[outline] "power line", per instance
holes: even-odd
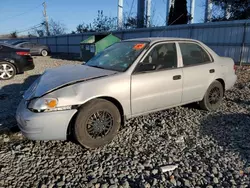
[[[45,24],[43,21],[42,23],[34,25],[34,26],[21,30],[17,31],[14,32],[18,33],[16,34],[21,33],[32,30],[39,28],[45,25]]]
[[[35,27],[25,30],[17,32],[15,33],[19,34],[22,33],[36,29],[40,28],[41,26],[42,25]]]
[[[175,23],[177,21],[183,16],[184,16],[184,13],[182,14],[176,19],[172,22],[169,24],[171,25]]]
[[[44,25],[44,23],[40,23],[40,24],[35,25],[29,28],[19,31],[15,32],[18,34],[18,33],[22,33],[28,31],[36,29]]]
[[[125,0],[126,5],[129,7],[129,4],[127,0]]]
[[[170,26],[180,19],[183,15],[184,17],[184,13],[179,16],[179,17],[169,24],[169,25]],[[159,33],[158,35],[159,37],[162,33],[166,32],[165,31],[168,27],[168,26],[165,26],[165,29],[161,30],[163,31]]]
[[[132,12],[132,10],[134,6],[134,0],[133,0],[131,5],[128,17],[130,17],[130,16]]]
[[[28,28],[32,26],[28,25],[24,24],[26,25],[22,25],[18,27],[16,26],[15,25],[10,28],[6,29],[6,30],[10,32],[8,33],[14,32],[12,31],[17,31],[21,29],[22,30],[24,28]],[[38,23],[42,22],[43,23],[43,19],[45,18],[41,17],[39,19],[35,18],[30,20],[29,22],[32,23]],[[40,21],[41,19],[42,21]]]
[[[41,5],[40,3],[39,5],[22,13],[18,14],[14,16],[12,16],[8,18],[0,20],[2,22],[15,18],[30,12],[40,7]]]

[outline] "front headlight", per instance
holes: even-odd
[[[72,106],[68,106],[58,107],[58,99],[54,98],[39,98],[31,100],[28,104],[28,109],[29,109],[34,112],[45,112],[54,111],[69,110],[73,107]]]

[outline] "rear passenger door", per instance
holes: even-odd
[[[40,54],[40,50],[41,46],[38,44],[33,43],[32,53],[36,55],[39,55]]]
[[[27,42],[26,42],[22,44],[21,43],[20,47],[28,49],[30,49],[30,54],[33,55],[35,54],[34,46],[33,43]]]
[[[211,82],[211,80],[213,80],[215,76],[215,68],[212,57],[210,55],[202,46],[194,42],[179,42],[179,46],[181,51],[183,66],[183,90],[182,103],[187,103],[202,100],[207,89]]]

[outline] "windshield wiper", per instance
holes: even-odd
[[[102,67],[101,67],[97,65],[86,65],[88,66],[97,68],[104,69],[106,68]]]
[[[107,70],[120,72],[124,72],[119,70],[107,68],[101,67],[97,65],[86,65],[88,66],[102,69]]]

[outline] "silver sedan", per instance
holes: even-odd
[[[44,72],[30,87],[25,93],[23,98],[17,110],[16,116],[19,127],[24,135],[30,139],[35,140],[65,140],[69,134],[74,136],[79,143],[88,148],[94,148],[102,146],[110,142],[117,134],[121,125],[127,119],[142,115],[148,113],[158,111],[177,106],[195,102],[198,102],[201,108],[207,110],[213,110],[217,109],[222,101],[225,91],[231,88],[236,82],[235,68],[234,61],[229,58],[219,56],[212,50],[204,44],[195,40],[176,38],[144,38],[127,40],[114,44],[94,57],[86,63],[81,65],[68,65],[55,68]]]

